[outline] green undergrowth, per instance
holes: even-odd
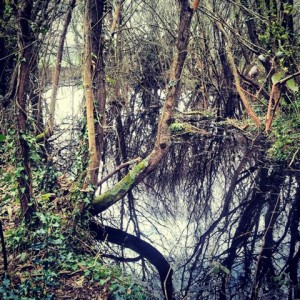
[[[32,226],[28,227],[22,224],[5,231],[5,235],[9,265],[9,271],[1,270],[2,278],[0,285],[0,299],[59,299],[66,296],[85,294],[86,299],[97,299],[108,295],[112,299],[145,299],[141,287],[132,281],[130,277],[123,274],[119,267],[106,265],[101,258],[101,252],[91,240],[88,233],[78,226],[74,229],[70,222],[58,213],[48,212],[40,212],[35,214]]]
[[[282,101],[282,110],[279,115],[275,117],[269,137],[271,142],[271,146],[268,152],[271,158],[281,161],[285,161],[288,165],[294,168],[298,168],[300,159],[300,97],[298,94],[298,98],[294,101],[288,104]]]
[[[102,256],[105,251],[102,244],[95,241],[87,229],[90,216],[86,215],[79,217],[78,204],[81,200],[88,206],[91,200],[89,190],[82,192],[80,183],[70,181],[59,173],[50,161],[45,160],[43,153],[43,145],[37,143],[35,137],[22,135],[30,149],[30,160],[32,180],[32,196],[31,201],[36,211],[32,217],[31,222],[26,224],[21,215],[18,181],[24,170],[16,151],[17,145],[15,141],[16,131],[11,131],[6,135],[0,133],[0,153],[3,160],[0,165],[0,221],[2,222],[8,262],[8,270],[4,270],[4,254],[0,245],[0,299],[7,300],[20,299],[24,300],[31,299],[116,299],[145,299],[142,287],[133,281],[131,277],[123,273],[122,269],[116,265],[108,265],[103,261]],[[84,168],[78,163],[78,178]]]

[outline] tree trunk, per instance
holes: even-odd
[[[20,169],[20,174],[18,178],[18,185],[19,197],[22,211],[25,217],[26,221],[30,221],[34,208],[32,203],[31,203],[32,189],[32,182],[30,165],[29,160],[29,154],[30,150],[25,138],[26,138],[27,104],[27,88],[29,84],[29,76],[32,63],[33,50],[32,35],[30,28],[30,24],[33,1],[31,0],[25,0],[21,2],[18,18],[19,22],[18,42],[20,55],[19,60],[16,93],[15,97],[17,121],[18,137],[18,151],[19,161],[16,167]]]
[[[166,98],[161,116],[160,118],[156,140],[153,150],[148,156],[131,170],[125,177],[109,190],[95,198],[93,202],[93,215],[102,212],[121,199],[135,186],[156,168],[162,159],[168,152],[171,142],[171,135],[169,126],[172,122],[173,115],[177,102],[180,89],[180,78],[187,53],[187,49],[189,40],[191,20],[193,15],[194,10],[189,5],[189,1],[183,0],[179,2],[181,3],[180,17],[177,40],[176,45],[176,49],[173,55],[173,60],[170,71],[169,82],[166,91]]]
[[[69,6],[66,13],[63,28],[60,37],[58,45],[58,49],[56,57],[56,61],[53,73],[52,82],[52,89],[50,107],[50,114],[48,123],[48,127],[46,129],[46,135],[51,133],[53,132],[55,113],[56,100],[57,96],[59,79],[61,70],[62,56],[63,56],[64,44],[67,32],[68,27],[70,23],[72,15],[72,12],[75,6],[76,2],[76,0],[69,0]]]
[[[85,44],[84,49],[84,67],[83,78],[85,94],[86,107],[87,123],[88,139],[89,161],[86,179],[85,181],[84,188],[85,188],[90,184],[96,184],[99,165],[99,154],[97,153],[96,142],[96,136],[94,116],[94,97],[93,93],[92,70],[92,47],[91,24],[92,20],[91,16],[92,8],[91,0],[86,0],[85,4],[84,27],[84,40]]]
[[[103,53],[103,48],[104,48],[102,35],[103,29],[103,24],[105,0],[100,1],[98,0],[93,0],[91,6],[91,19],[92,25],[91,34],[92,68],[93,66],[92,75],[93,92],[95,112],[94,113],[94,117],[96,120],[95,126],[96,142],[96,147],[98,163],[99,164],[103,150],[104,130],[106,123],[105,109],[106,107],[106,86],[105,84],[106,80],[104,60]]]

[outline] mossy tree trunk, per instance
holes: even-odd
[[[171,124],[175,108],[177,104],[180,88],[180,79],[188,50],[188,46],[190,34],[190,27],[193,14],[197,7],[190,7],[188,0],[180,0],[180,16],[176,47],[174,51],[172,63],[169,74],[169,82],[166,89],[166,99],[164,103],[163,110],[159,121],[158,130],[154,147],[151,153],[142,161],[131,170],[125,177],[109,190],[95,198],[93,204],[93,215],[102,212],[121,199],[135,186],[139,183],[155,169],[168,152],[171,142],[171,135],[169,125]]]

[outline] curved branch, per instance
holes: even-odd
[[[161,253],[154,247],[148,243],[133,235],[127,233],[119,229],[107,226],[100,225],[95,222],[90,222],[90,229],[94,234],[94,239],[101,241],[107,241],[121,246],[130,249],[134,251],[148,260],[157,270],[159,274],[165,300],[175,299],[173,294],[173,290],[172,277],[173,271],[167,261]]]

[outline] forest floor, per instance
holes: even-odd
[[[24,300],[57,299],[78,299],[104,300],[109,299],[109,288],[108,284],[100,285],[96,280],[87,280],[85,273],[86,269],[84,267],[74,270],[64,270],[62,266],[56,269],[60,270],[55,274],[49,274],[47,283],[45,268],[41,264],[36,262],[43,260],[43,256],[46,255],[45,250],[40,251],[36,251],[21,249],[17,251],[12,250],[10,243],[11,237],[19,226],[17,222],[18,207],[14,207],[5,211],[4,215],[0,212],[0,220],[2,223],[3,235],[6,246],[6,252],[3,248],[3,242],[1,239],[0,252],[0,299],[7,300],[20,299]],[[7,271],[5,268],[4,257],[6,257],[7,263]],[[54,279],[52,286],[49,282]]]

